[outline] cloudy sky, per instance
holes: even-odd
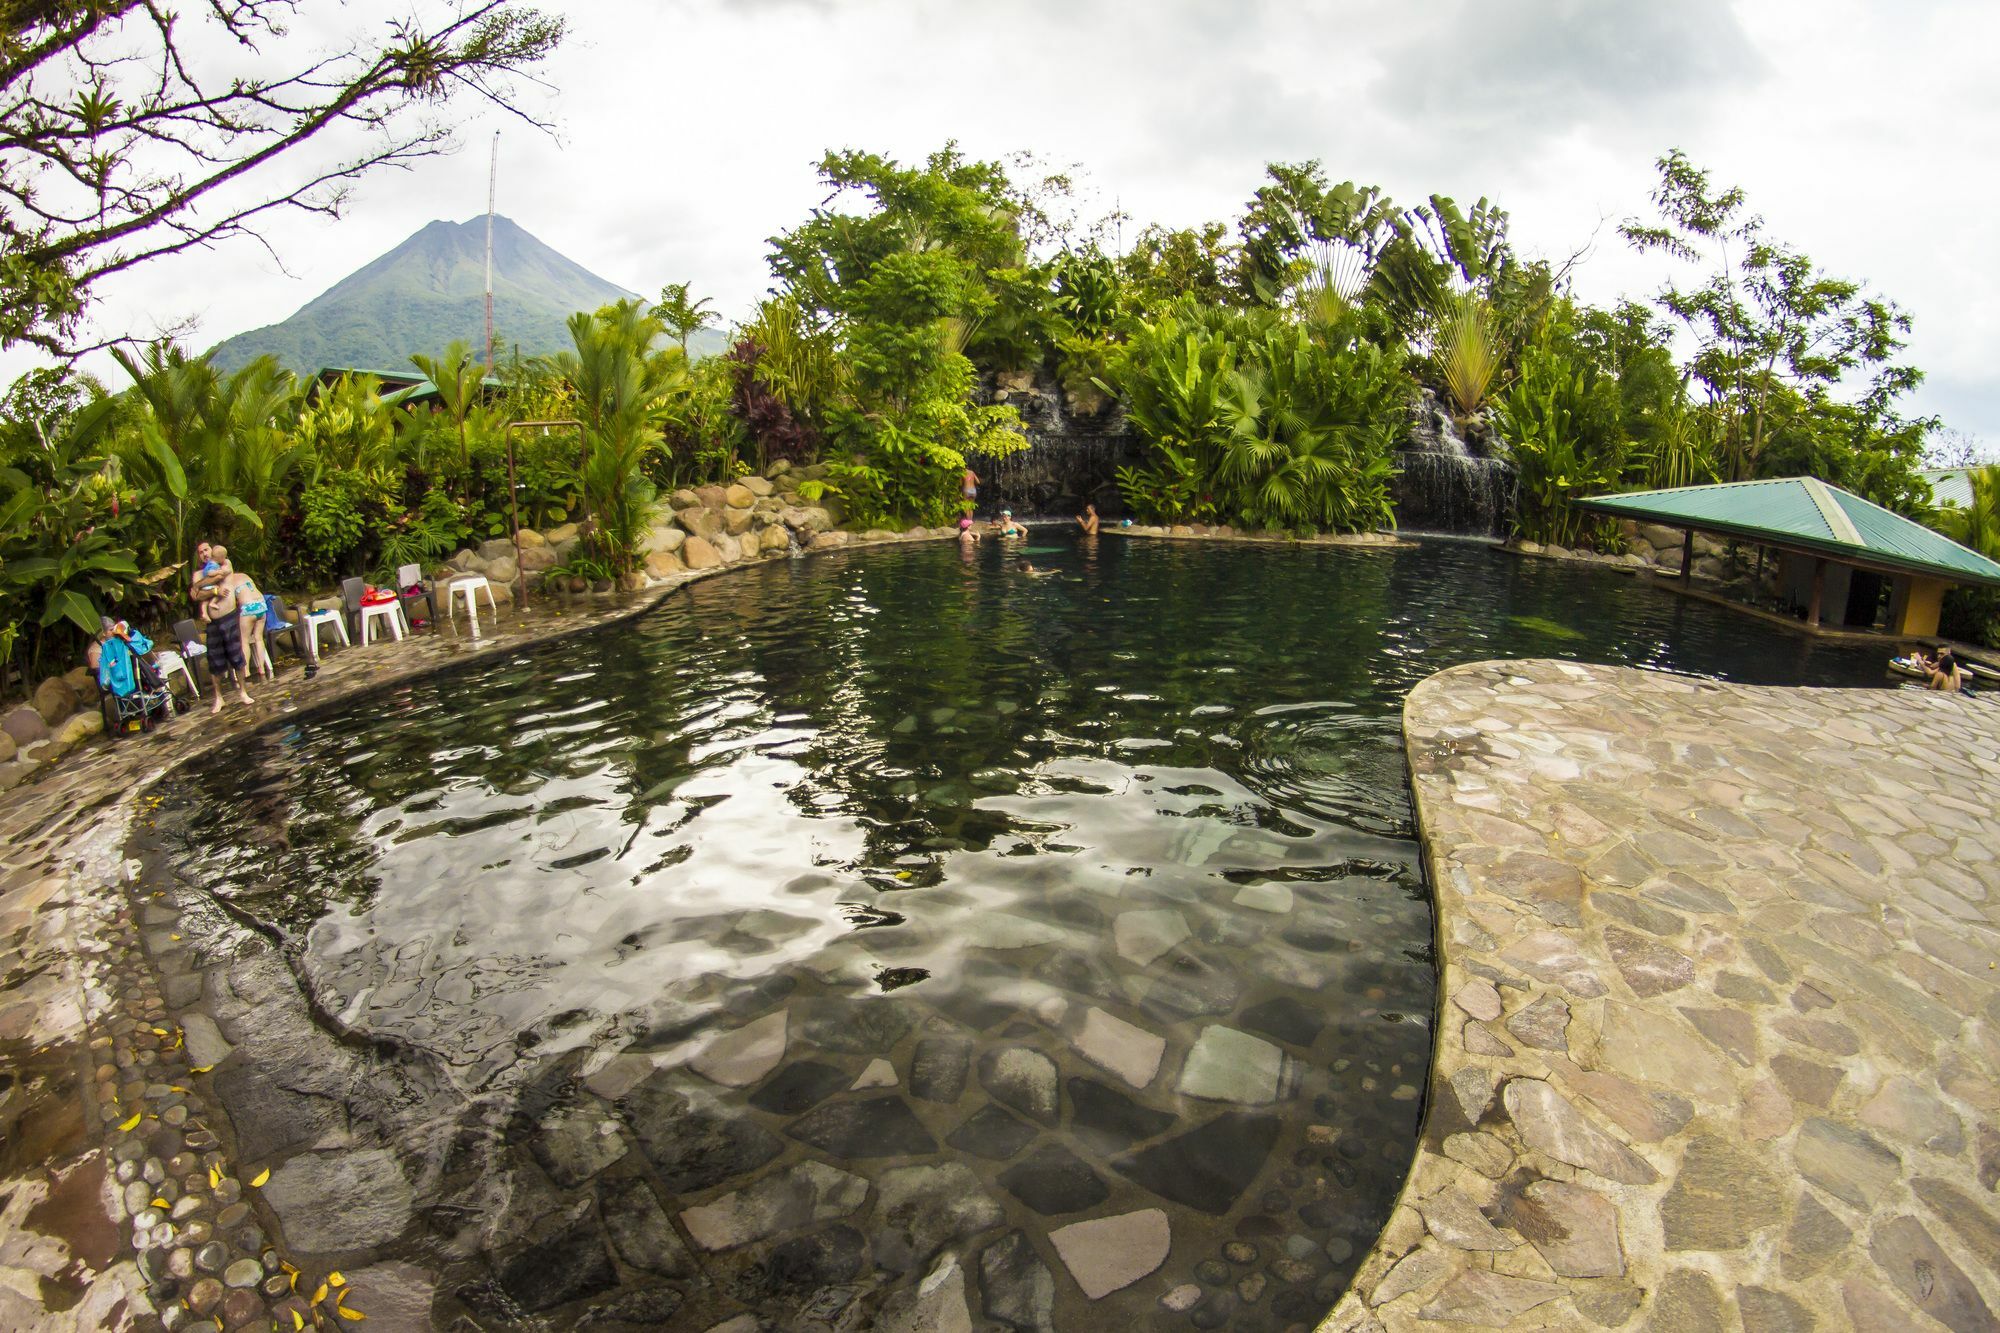
[[[1773,234],[1901,304],[1917,321],[1909,355],[1930,373],[1917,407],[2000,447],[2000,269],[1988,247],[1999,197],[2000,103],[1989,66],[2000,41],[2000,7],[1989,0],[1753,0],[1433,0],[1396,7],[1345,0],[645,0],[548,1],[570,15],[573,36],[524,103],[558,124],[554,139],[468,106],[464,152],[366,182],[342,222],[296,217],[269,229],[283,267],[250,243],[157,264],[105,289],[100,325],[135,332],[194,315],[205,343],[279,318],[434,217],[464,219],[483,211],[489,133],[503,127],[499,209],[584,266],[641,293],[684,279],[731,317],[747,311],[768,285],[763,242],[821,200],[812,165],[826,148],[855,146],[914,160],[950,138],[980,157],[1029,150],[1056,167],[1080,166],[1098,209],[1123,208],[1128,237],[1147,222],[1182,225],[1235,217],[1269,161],[1320,158],[1330,176],[1379,183],[1397,200],[1489,197],[1511,212],[1518,247],[1554,259],[1591,245],[1576,286],[1588,300],[1651,293],[1669,275],[1661,261],[1629,254],[1616,223],[1645,209],[1655,158],[1674,146],[1747,192]],[[398,6],[361,0],[336,9],[321,2],[311,22],[367,31]]]

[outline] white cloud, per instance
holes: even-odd
[[[1517,245],[1553,257],[1568,255],[1604,223],[1578,287],[1590,299],[1650,293],[1665,270],[1624,250],[1614,223],[1644,209],[1654,157],[1676,145],[1748,193],[1775,233],[1838,274],[1865,279],[1916,316],[1912,356],[1935,376],[1918,401],[1966,430],[2000,439],[2000,381],[1987,350],[2000,334],[2000,276],[1985,257],[2000,113],[1984,58],[2000,38],[2000,7],[1966,1],[1880,6],[1857,0],[1692,0],[1672,6],[1590,0],[1461,0],[1391,9],[1357,0],[1113,3],[1108,0],[672,0],[598,0],[568,6],[575,36],[551,67],[559,142],[492,115],[468,124],[466,152],[365,183],[347,220],[285,219],[270,232],[290,276],[252,245],[155,265],[105,289],[101,323],[142,330],[181,314],[202,315],[201,343],[281,317],[433,217],[468,218],[484,208],[487,137],[502,126],[501,210],[583,265],[642,293],[685,279],[731,315],[746,312],[768,285],[764,239],[796,222],[823,196],[811,168],[827,147],[863,147],[914,160],[951,137],[982,157],[1028,148],[1054,164],[1081,163],[1104,198],[1144,222],[1181,225],[1234,216],[1271,159],[1321,158],[1330,175],[1379,182],[1399,199],[1489,197],[1510,211]]]

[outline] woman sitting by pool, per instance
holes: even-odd
[[[1928,680],[1928,689],[1944,692],[1961,692],[1965,680],[1950,647],[1939,650]]]

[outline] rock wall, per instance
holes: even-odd
[[[1085,503],[1095,503],[1103,516],[1116,517],[1123,513],[1116,477],[1117,467],[1131,460],[1132,437],[1122,412],[1109,397],[1094,393],[1082,398],[1069,393],[1046,371],[1000,372],[984,387],[983,397],[992,404],[1014,406],[1021,418],[1031,448],[1003,459],[973,461],[974,470],[981,476],[979,511],[991,515],[1006,506],[1019,516],[1069,516],[1079,513]]]

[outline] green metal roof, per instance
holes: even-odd
[[[2000,565],[1930,529],[1815,478],[1799,477],[1596,496],[1575,502],[1582,508],[1632,519],[1726,535],[1763,544],[1806,551],[1860,564],[1954,581],[2000,586]]]

